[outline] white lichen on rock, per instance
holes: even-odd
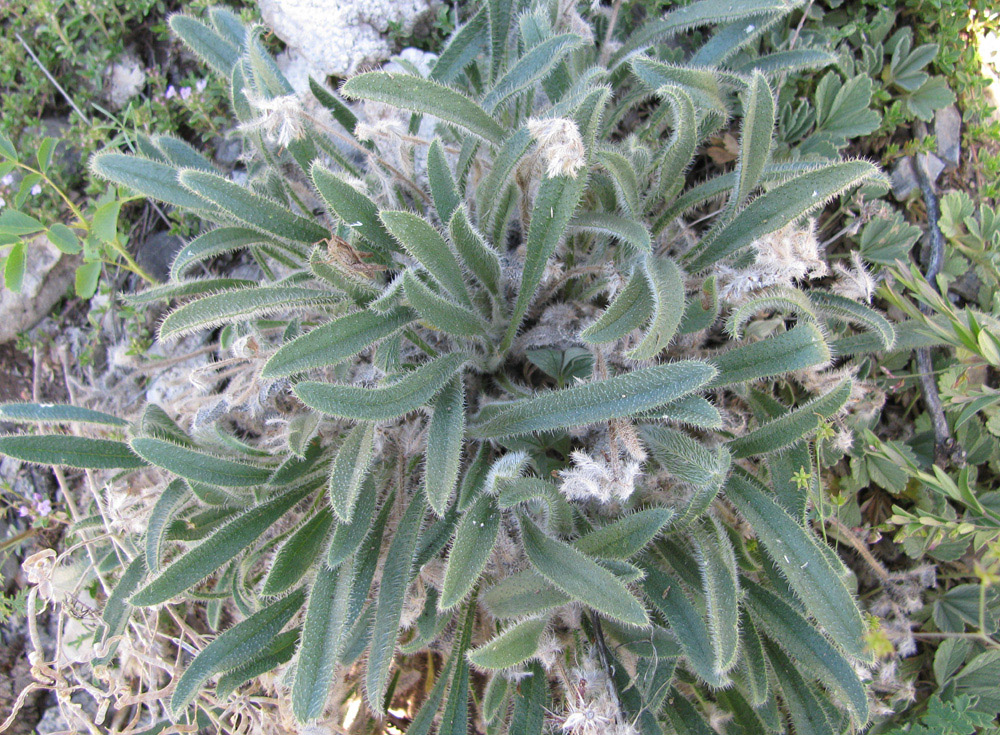
[[[387,60],[392,52],[392,42],[386,37],[391,27],[396,27],[404,35],[410,33],[421,16],[438,5],[438,0],[261,0],[259,6],[263,20],[286,43],[304,57],[317,75],[347,76],[356,72],[363,66]]]

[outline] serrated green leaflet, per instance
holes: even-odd
[[[655,299],[648,279],[641,268],[637,268],[623,289],[597,320],[582,331],[581,338],[586,342],[597,344],[612,342],[622,338],[647,322],[655,307]]]
[[[338,451],[331,467],[328,483],[330,504],[343,524],[351,522],[355,506],[373,458],[375,426],[370,422],[362,422],[353,427],[347,435]]]
[[[317,719],[321,714],[328,698],[336,665],[344,640],[346,629],[350,622],[347,617],[354,567],[351,558],[335,571],[321,565],[310,592],[292,689],[292,709],[299,723]]]
[[[286,591],[298,582],[313,564],[323,549],[334,521],[330,509],[323,507],[297,529],[292,535],[288,537],[278,550],[263,585],[262,594],[266,596],[276,596]]]
[[[756,199],[727,224],[713,229],[694,253],[687,265],[691,272],[700,271],[750,245],[756,240],[781,228],[850,188],[867,180],[882,177],[876,166],[866,161],[849,161],[833,164],[801,175],[769,190]]]
[[[464,353],[451,353],[429,362],[410,372],[391,385],[370,389],[313,382],[301,382],[295,388],[295,394],[307,405],[323,413],[349,419],[377,421],[386,420],[403,415],[427,403],[451,378],[468,358]]]
[[[565,593],[603,614],[627,624],[643,627],[649,623],[648,615],[642,605],[619,579],[584,554],[565,543],[548,537],[528,518],[522,515],[520,519],[524,548],[531,563],[547,581]]]
[[[431,224],[421,217],[412,213],[403,211],[382,211],[379,216],[387,228],[413,258],[417,260],[444,289],[463,304],[471,304],[459,261],[439,232]]]
[[[625,355],[631,359],[643,361],[652,359],[665,349],[675,335],[684,311],[684,288],[683,275],[673,260],[665,256],[645,258],[641,269],[648,282],[653,305],[651,321],[642,340]]]
[[[852,665],[803,616],[778,596],[751,582],[745,584],[747,594],[746,603],[753,617],[767,633],[770,638],[778,643],[804,669],[842,697],[842,702],[848,706],[859,725],[868,721],[868,702],[865,690]]]
[[[360,74],[347,80],[340,90],[348,98],[374,100],[416,112],[429,114],[460,127],[498,146],[504,136],[503,128],[477,104],[462,94],[435,82],[404,74],[378,71]]]
[[[451,335],[463,337],[487,337],[487,327],[478,316],[470,310],[451,302],[447,299],[436,294],[408,269],[402,276],[404,294],[408,303],[417,313],[421,321],[433,328]]]
[[[177,559],[135,594],[130,601],[133,605],[144,607],[162,603],[182,593],[200,582],[233,558],[255,541],[298,502],[311,492],[310,487],[282,494],[262,503],[239,515],[214,532],[212,536]]]
[[[460,602],[469,594],[479,578],[495,545],[499,531],[501,514],[497,508],[495,499],[485,494],[480,496],[462,516],[455,533],[455,537],[449,556],[440,599],[440,606],[442,610],[450,609]]]
[[[329,231],[310,220],[294,214],[289,210],[268,198],[256,194],[218,175],[196,170],[189,169],[179,172],[179,182],[192,192],[226,213],[240,223],[283,239],[310,244],[329,237]]]
[[[0,405],[0,421],[23,423],[83,423],[114,426],[127,426],[127,422],[121,419],[106,413],[76,406],[60,404],[28,403],[6,403]]]
[[[410,501],[395,533],[386,555],[380,584],[371,636],[371,643],[365,678],[365,694],[370,707],[377,712],[384,711],[384,701],[397,641],[400,633],[399,624],[406,590],[410,582],[416,546],[427,502],[419,492]]]
[[[240,460],[230,459],[200,451],[157,438],[147,437],[135,437],[130,442],[133,450],[150,463],[168,470],[179,476],[192,481],[223,487],[249,487],[265,483],[271,474],[272,469]]]
[[[870,656],[865,649],[864,624],[855,602],[833,566],[818,546],[818,542],[811,536],[780,506],[772,500],[764,487],[755,478],[737,468],[726,483],[726,496],[751,525],[768,554],[799,598],[803,600],[810,614],[848,654],[865,660]]]
[[[176,717],[195,697],[200,689],[210,677],[218,673],[238,667],[266,648],[301,606],[305,598],[304,590],[297,591],[266,607],[235,625],[216,638],[197,655],[178,680],[170,699],[170,708]]]
[[[337,302],[342,298],[328,291],[294,286],[269,286],[265,287],[246,288],[210,295],[187,304],[170,313],[160,326],[160,338],[164,340],[176,338],[196,331],[218,327],[241,320],[251,320],[264,317],[278,312],[325,305]]]
[[[536,652],[540,638],[548,623],[548,618],[538,618],[524,621],[508,628],[487,643],[469,652],[468,659],[476,667],[482,669],[504,669],[516,666],[531,658]]]
[[[746,457],[779,451],[786,448],[815,431],[818,427],[820,421],[824,421],[837,414],[847,401],[854,385],[850,379],[846,379],[827,393],[777,418],[762,424],[748,434],[730,441],[727,446],[734,458],[740,459]]]
[[[437,515],[443,516],[448,507],[458,482],[465,425],[464,385],[461,376],[456,376],[449,381],[434,400],[432,416],[428,427],[426,461],[424,483],[429,504]]]
[[[40,464],[72,467],[83,469],[133,469],[146,466],[146,462],[138,456],[123,442],[101,439],[95,439],[66,435],[9,435],[0,437],[0,454],[7,455],[19,460]]]
[[[397,308],[383,314],[377,314],[366,310],[350,313],[332,320],[282,346],[266,363],[262,371],[262,377],[271,378],[288,376],[311,369],[336,364],[364,350],[408,325],[416,316],[410,309]]]
[[[562,390],[548,392],[533,398],[511,402],[505,406],[491,419],[481,424],[470,427],[469,435],[479,438],[503,437],[564,428],[617,418],[623,418],[667,404],[706,385],[715,375],[715,369],[707,363],[691,361],[682,361],[637,370],[618,376]]]

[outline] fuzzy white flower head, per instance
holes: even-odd
[[[753,242],[756,253],[755,262],[744,268],[738,269],[722,264],[716,269],[721,284],[720,297],[727,301],[738,302],[753,292],[772,286],[784,285],[789,286],[802,279],[823,277],[827,272],[827,267],[819,251],[819,243],[815,234],[814,222],[810,221],[806,227],[800,227],[794,222]]]
[[[616,500],[625,501],[634,492],[636,479],[641,475],[641,463],[634,461],[607,462],[603,457],[596,458],[582,451],[577,450],[571,453],[572,468],[558,471],[561,482],[559,490],[567,499],[580,501],[593,500],[606,504]]]
[[[265,139],[281,148],[300,138],[304,133],[303,122],[304,111],[301,100],[294,94],[270,98],[266,98],[248,92],[246,96],[248,102],[260,115],[257,119],[240,125],[240,129],[246,132],[253,131],[261,131]]]
[[[564,118],[530,118],[527,123],[530,134],[535,141],[547,167],[547,176],[552,177],[563,175],[575,178],[585,162],[585,149],[580,132],[574,121]]]
[[[834,265],[836,280],[830,289],[835,293],[850,299],[866,303],[870,303],[877,285],[876,281],[867,270],[858,251],[852,251],[851,256],[851,267],[849,268],[839,263]]]

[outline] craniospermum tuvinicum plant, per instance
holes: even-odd
[[[218,330],[228,378],[215,411],[174,419],[152,404],[126,429],[115,418],[68,407],[6,405],[3,420],[108,424],[117,437],[21,434],[0,437],[0,452],[26,461],[124,473],[156,467],[161,484],[142,537],[117,544],[118,579],[95,635],[103,666],[121,666],[137,645],[130,621],[160,607],[206,617],[199,630],[218,630],[223,611],[234,621],[219,634],[200,634],[175,651],[178,674],[147,703],[154,717],[186,722],[240,713],[276,733],[288,712],[300,723],[341,723],[345,702],[362,694],[372,716],[391,715],[409,733],[541,733],[704,733],[721,714],[747,732],[831,733],[860,729],[869,719],[868,696],[858,674],[870,656],[848,569],[810,528],[813,503],[823,496],[813,436],[849,433],[866,387],[851,377],[852,355],[893,349],[897,332],[850,284],[867,281],[862,267],[829,277],[809,217],[830,200],[881,173],[864,160],[773,160],[774,80],[785,69],[831,61],[822,51],[754,56],[763,31],[787,20],[795,0],[696,1],[618,38],[614,16],[581,17],[573,3],[490,0],[455,32],[428,75],[373,70],[348,79],[338,94],[312,82],[313,107],[293,91],[257,36],[217,9],[207,23],[178,14],[172,29],[231,85],[232,106],[255,157],[246,186],[233,182],[193,150],[167,138],[141,139],[139,156],[106,151],[92,160],[93,173],[215,224],[178,252],[171,282],[132,296],[133,302],[181,301],[160,324],[161,341]],[[740,118],[736,169],[687,186],[703,141]],[[262,282],[187,274],[218,255],[245,250],[263,273]],[[684,224],[686,214],[722,198],[704,230]]]

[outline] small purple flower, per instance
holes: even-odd
[[[52,508],[51,501],[47,498],[38,503],[37,508],[38,514],[41,516],[47,516],[52,513]]]
[[[179,89],[179,96],[181,100],[186,100],[191,96],[192,92],[191,87],[186,86]]]
[[[14,181],[14,177],[12,173],[8,173],[0,179],[0,184],[6,187],[8,187],[12,185]]]
[[[36,184],[30,188],[30,194],[33,196],[38,196],[42,191],[42,187],[40,184]]]
[[[18,512],[19,517],[26,517],[30,514],[30,510],[28,506],[23,505],[19,507]]]
[[[208,80],[203,78],[196,82],[195,87],[198,93],[204,92],[208,84]]]
[[[164,99],[168,100],[176,96],[177,96],[177,90],[173,85],[169,85],[164,95]]]

